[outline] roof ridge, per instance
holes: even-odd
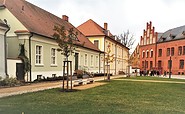
[[[65,26],[66,29],[74,28],[74,31],[79,32],[81,32],[75,27],[69,22],[68,22],[57,16],[35,5],[25,0],[7,0],[6,4],[7,6],[6,8],[23,24],[29,31],[34,33],[40,35],[51,38],[54,33],[54,29],[53,31],[55,25]],[[80,41],[79,43],[83,44],[83,41],[87,42],[82,46],[85,48],[87,48],[96,51],[101,51],[93,44],[82,34],[77,37],[81,40]],[[25,7],[22,7],[23,6]]]

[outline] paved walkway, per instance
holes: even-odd
[[[185,82],[171,81],[167,81],[153,80],[146,80],[132,79],[113,79],[116,80],[124,80],[129,81],[142,82],[150,82],[163,83],[174,83],[185,84]]]
[[[8,96],[16,95],[25,93],[32,92],[40,91],[54,88],[58,88],[61,87],[62,89],[62,81],[57,81],[53,82],[48,82],[36,83],[24,86],[15,87],[7,88],[0,88],[0,98]],[[81,86],[73,87],[75,89],[85,89],[90,88],[104,84],[106,83],[99,83],[95,81],[100,81],[105,79],[107,77],[96,77],[94,78],[95,82],[93,84],[89,84]],[[125,77],[124,75],[119,75],[117,76],[111,76],[111,79]]]

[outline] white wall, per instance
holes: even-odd
[[[7,70],[9,77],[17,78],[16,77],[16,63],[22,63],[22,61],[18,59],[8,59],[7,62]]]

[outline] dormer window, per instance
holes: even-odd
[[[185,31],[184,31],[182,33],[185,37]]]
[[[162,36],[162,40],[165,41],[167,39],[163,37]]]
[[[171,38],[173,39],[177,36],[174,35],[172,35]]]
[[[172,34],[170,34],[171,39],[174,39],[176,36]]]

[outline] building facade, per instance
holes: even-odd
[[[67,16],[65,15],[61,18],[58,17],[30,3],[24,0],[0,0],[0,19],[6,19],[10,26],[10,30],[7,34],[7,50],[8,50],[7,54],[8,58],[12,58],[17,59],[20,54],[20,45],[24,45],[25,55],[28,59],[30,63],[31,70],[22,77],[27,81],[32,81],[40,77],[45,77],[63,76],[63,62],[65,59],[63,55],[59,52],[57,50],[59,47],[56,41],[53,37],[54,31],[54,26],[64,26],[66,30],[73,28],[74,32],[78,33],[77,37],[78,41],[75,44],[75,50],[73,55],[69,57],[73,64],[72,71],[80,69],[85,70],[91,72],[100,72],[100,58],[104,56],[101,51],[92,43],[77,29],[70,23]],[[16,66],[14,71],[17,71],[13,75],[17,78],[21,78],[21,76],[17,76],[17,74],[22,74],[21,71],[23,71],[24,66],[21,63]]]
[[[106,23],[104,23],[104,27],[102,27],[94,21],[91,19],[82,24],[78,27],[77,27],[92,43],[102,51],[105,52],[105,56],[101,58],[101,66],[102,72],[105,72],[106,70],[106,64],[104,60],[104,59],[106,56],[107,50],[108,52],[108,46],[110,49],[110,55],[114,55],[114,60],[111,64],[110,62],[110,70],[111,74],[115,75],[120,73],[121,72],[127,73],[128,71],[128,57],[129,49],[123,45],[120,41],[118,41],[116,37],[111,34],[110,30],[108,30],[108,24]]]
[[[185,71],[184,63],[185,57],[185,26],[179,26],[181,27],[174,28],[167,31],[163,33],[163,34],[159,40],[158,39],[157,48],[157,55],[158,53],[157,59],[157,63],[159,68],[161,67],[163,69],[162,72],[163,74],[166,70],[167,73],[169,73],[171,69],[171,73],[173,74],[178,75],[184,75]]]
[[[156,54],[157,46],[157,41],[161,34],[160,34],[156,32],[155,31],[155,27],[152,26],[152,22],[150,22],[146,24],[146,29],[143,30],[143,36],[141,36],[140,41],[140,70],[142,71],[146,71],[156,69],[156,60],[157,52]]]
[[[151,28],[152,24],[151,22],[149,23],[147,23],[146,31],[145,29],[140,41],[140,69],[143,71],[149,71],[154,70],[159,71],[160,74],[164,74],[165,71],[167,74],[171,72],[172,74],[177,75],[184,75],[185,71],[184,65],[185,55],[185,44],[184,46],[185,40],[185,26],[178,27],[176,28],[170,29],[163,33],[160,33],[154,32],[154,26],[152,30]]]
[[[0,76],[1,78],[5,78],[7,74],[7,67],[6,52],[6,40],[5,42],[6,38],[5,40],[5,35],[8,30],[8,26],[0,19],[0,50],[1,48],[0,59],[1,63],[0,68]]]
[[[140,70],[140,53],[139,55],[140,51],[139,53],[140,45],[138,44],[133,52],[130,57],[131,69],[131,73],[134,73],[138,74]]]

